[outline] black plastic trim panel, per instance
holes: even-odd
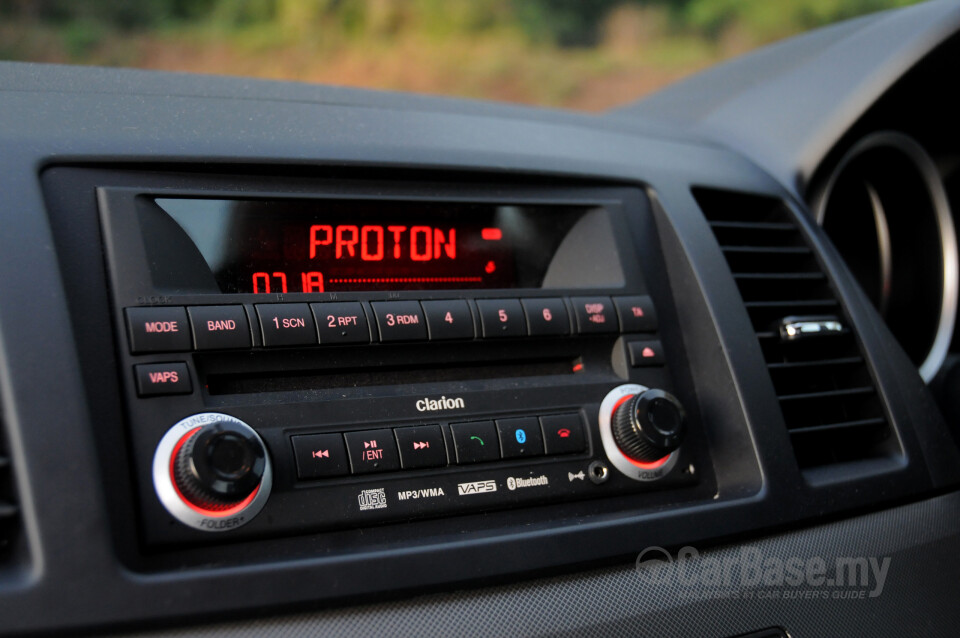
[[[271,608],[369,600],[371,596],[398,596],[628,559],[648,545],[700,544],[911,499],[957,482],[960,463],[943,421],[911,366],[817,229],[802,222],[860,331],[908,461],[900,470],[878,476],[867,468],[839,483],[816,488],[803,482],[782,428],[770,382],[757,373],[764,365],[733,281],[691,193],[691,186],[731,189],[789,199],[782,185],[737,153],[678,136],[645,136],[596,118],[401,97],[305,90],[301,87],[218,78],[179,84],[176,76],[101,70],[28,67],[0,64],[0,192],[5,193],[0,218],[0,389],[30,555],[19,576],[0,583],[0,632],[217,618]],[[675,350],[685,356],[710,451],[717,488],[715,499],[694,503],[613,499],[329,533],[152,554],[140,546],[132,518],[117,506],[130,491],[122,430],[111,352],[102,332],[87,332],[78,317],[109,308],[96,235],[67,239],[46,213],[47,207],[69,208],[78,196],[92,206],[96,194],[41,190],[42,171],[65,165],[228,175],[241,182],[245,176],[282,175],[311,179],[378,174],[414,181],[483,179],[530,183],[590,183],[645,188],[654,205],[646,232],[660,241],[657,254],[637,256],[666,266],[649,281],[651,296],[674,301],[657,307],[661,326],[672,326]]]

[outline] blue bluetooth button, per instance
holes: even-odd
[[[500,440],[501,456],[506,459],[522,457],[539,456],[544,454],[542,434],[537,417],[521,417],[517,418],[497,419],[496,424]]]

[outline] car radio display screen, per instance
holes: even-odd
[[[248,200],[157,198],[153,202],[177,224],[205,261],[221,293],[275,293],[363,291],[528,288],[543,287],[559,251],[569,253],[572,260],[590,258],[572,244],[571,231],[590,217],[607,212],[594,206],[554,205],[501,205],[485,203],[391,200],[301,199]]]

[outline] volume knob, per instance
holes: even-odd
[[[663,390],[650,389],[641,393],[626,397],[616,406],[611,424],[614,440],[624,455],[637,462],[650,463],[664,458],[679,447],[685,433],[685,411],[679,400]]]

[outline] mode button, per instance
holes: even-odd
[[[192,340],[186,312],[183,307],[141,307],[126,309],[131,351],[137,353],[191,351]]]

